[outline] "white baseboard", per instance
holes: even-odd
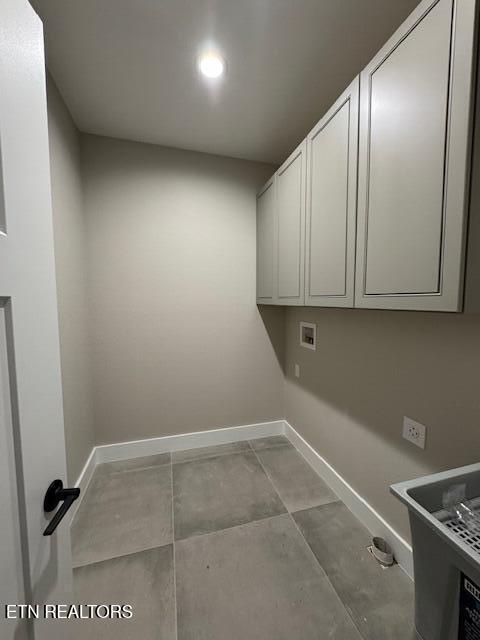
[[[96,464],[163,453],[222,444],[253,439],[275,435],[283,434],[285,430],[285,422],[280,420],[270,422],[223,428],[169,436],[97,446],[96,451]]]
[[[318,474],[332,489],[350,510],[369,531],[374,536],[379,536],[385,539],[393,549],[396,560],[409,577],[413,579],[413,561],[412,548],[374,508],[323,458],[289,423],[285,420],[285,434],[295,447]]]
[[[93,447],[81,472],[75,484],[75,487],[79,487],[81,491],[80,496],[74,503],[68,514],[69,520],[69,524],[71,524],[84,496],[92,477],[98,463],[97,460],[96,447]]]
[[[397,562],[409,576],[413,578],[413,559],[411,547],[389,524],[309,443],[285,420],[275,421],[168,436],[98,446],[93,449],[80,475],[76,485],[81,488],[83,497],[97,464],[188,449],[211,446],[284,434],[292,443],[321,478],[325,481],[372,535],[382,536],[392,547]],[[81,501],[81,497],[72,511],[70,522],[78,509]]]

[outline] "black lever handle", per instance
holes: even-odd
[[[63,504],[49,523],[43,534],[45,536],[51,536],[73,503],[80,496],[80,488],[64,488],[63,483],[59,478],[51,483],[45,495],[44,502],[44,512],[52,512],[62,500]]]

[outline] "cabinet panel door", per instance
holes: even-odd
[[[304,305],[304,257],[305,223],[305,153],[306,145],[303,143],[295,150],[277,172],[276,181],[278,240],[278,303],[288,305]]]
[[[474,30],[474,0],[424,0],[361,74],[361,108],[359,168],[359,192],[356,306],[454,311],[460,310],[462,304],[465,221],[466,217]]]
[[[275,188],[275,179],[273,176],[258,194],[257,199],[257,303],[262,304],[274,304],[276,299],[276,221]]]
[[[342,95],[307,137],[307,192],[306,235],[306,281],[305,304],[315,306],[343,306],[352,307],[354,302],[355,239],[357,182],[359,81],[358,77]]]

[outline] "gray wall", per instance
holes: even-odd
[[[94,444],[93,403],[86,291],[86,248],[85,221],[83,211],[83,196],[80,171],[80,136],[52,79],[48,77],[48,110],[56,269],[62,374],[68,479],[70,483],[75,482]]]
[[[282,316],[265,310],[263,319],[255,304],[255,191],[272,172],[272,166],[87,135],[82,137],[82,155],[88,235],[89,290],[93,352],[94,406],[97,444],[110,443],[283,418],[283,371],[267,332],[282,334]]]
[[[406,511],[387,492],[392,482],[475,461],[480,450],[480,396],[477,383],[480,369],[480,316],[353,310],[259,308],[255,307],[255,190],[274,170],[269,166],[135,143],[81,135],[84,192],[82,201],[79,136],[53,84],[49,84],[49,114],[61,346],[69,481],[76,478],[94,443],[108,443],[281,418],[285,417],[398,531],[408,538]],[[427,450],[421,451],[400,438],[403,414],[427,424]],[[318,324],[318,347],[315,354],[298,346],[298,323],[302,318]],[[301,380],[293,378],[294,363],[301,364]],[[88,263],[88,299],[85,271]]]
[[[480,316],[433,313],[348,310],[289,309],[287,313],[286,376],[286,418],[305,438],[362,496],[407,539],[409,535],[406,511],[388,492],[389,484],[431,472],[478,461],[480,450]],[[402,419],[404,414],[427,425],[427,448],[423,451],[401,438]],[[313,352],[299,346],[299,320],[317,322],[317,351]],[[294,363],[301,364],[301,377],[297,380],[294,376]]]

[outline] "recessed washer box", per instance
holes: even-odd
[[[300,344],[301,346],[312,350],[316,350],[316,324],[312,323],[304,322],[300,322]]]

